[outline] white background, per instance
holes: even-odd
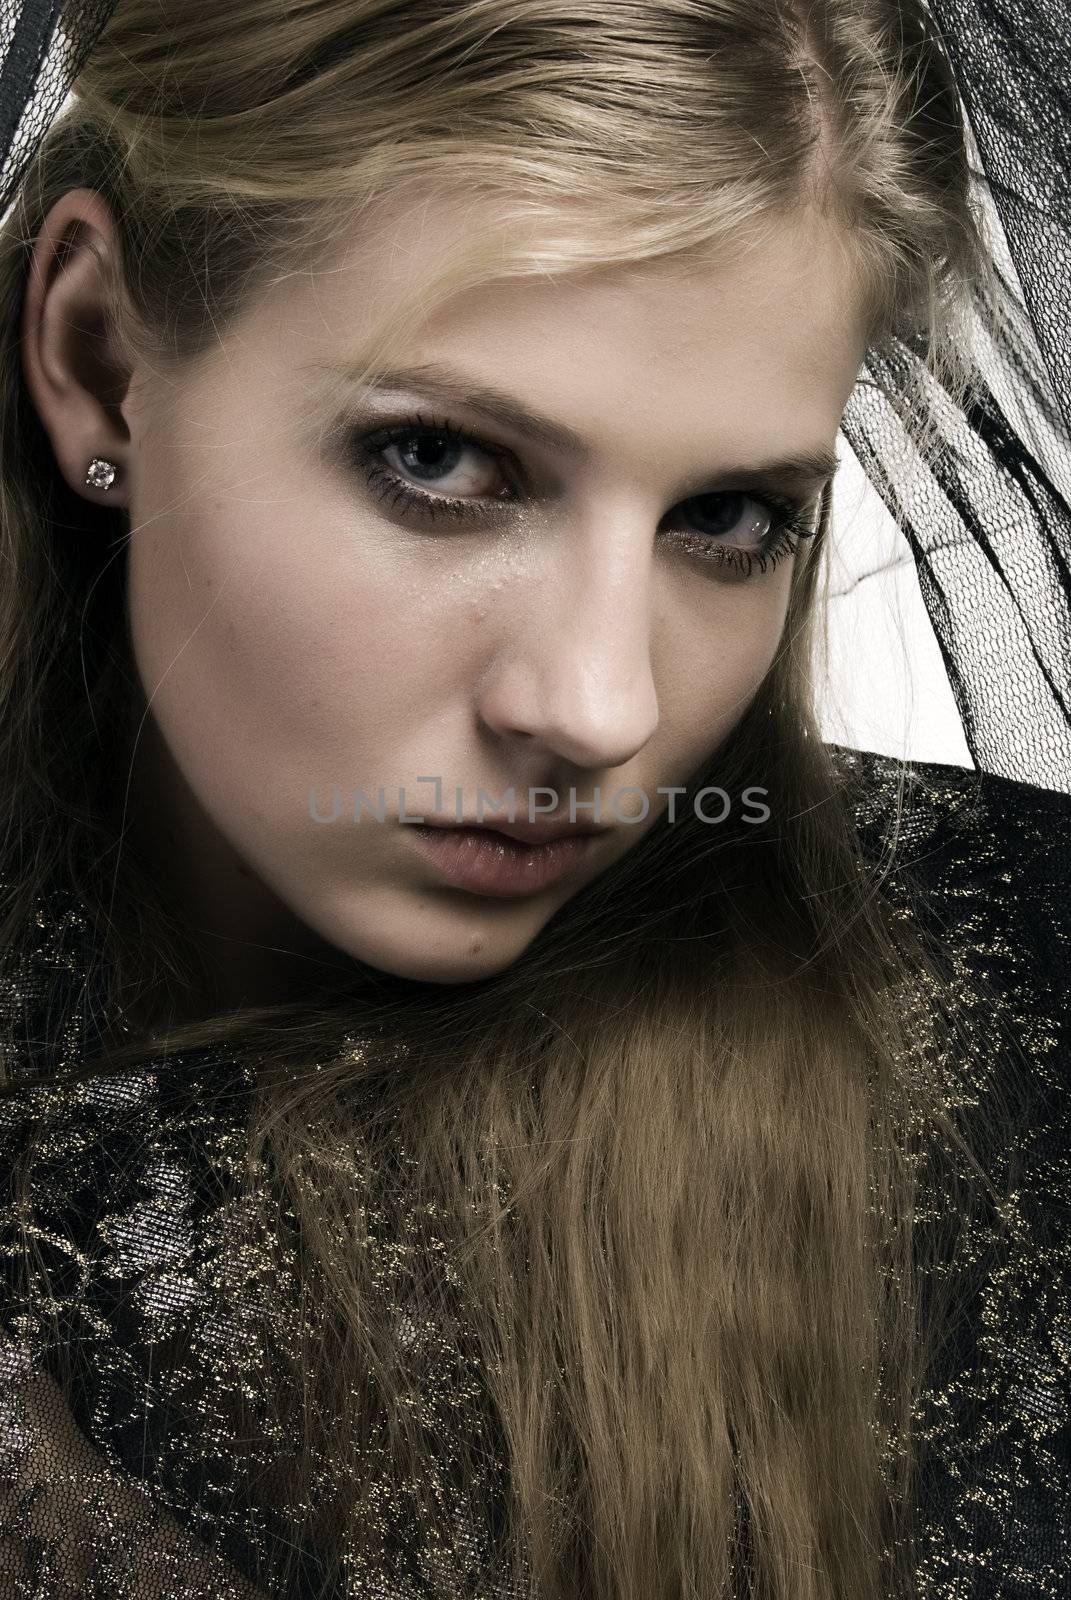
[[[832,537],[826,551],[828,660],[828,671],[820,653],[815,662],[815,689],[824,739],[895,756],[973,766],[937,642],[924,605],[910,548],[843,439],[837,445],[843,463],[835,479]]]

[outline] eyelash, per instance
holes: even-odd
[[[483,501],[427,493],[408,483],[382,461],[381,452],[392,445],[431,435],[478,450],[493,460],[506,461],[508,453],[444,419],[427,418],[419,414],[405,421],[358,435],[352,442],[353,455],[370,488],[383,501],[418,515],[433,518],[446,515],[459,520],[485,519],[510,502],[499,500],[488,512],[486,496]],[[747,493],[747,497],[771,513],[772,525],[763,547],[755,553],[717,542],[717,536],[690,530],[687,535],[698,549],[699,558],[732,565],[749,577],[756,567],[763,573],[797,550],[801,539],[813,536],[817,530],[807,519],[805,508],[794,502],[771,495]]]

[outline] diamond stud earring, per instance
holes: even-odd
[[[117,468],[113,463],[101,458],[93,458],[89,465],[85,481],[87,486],[105,490],[111,487],[116,478]]]

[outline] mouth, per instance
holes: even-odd
[[[448,823],[411,824],[405,829],[426,859],[430,859],[452,885],[492,897],[515,897],[534,894],[558,882],[588,859],[599,835],[609,830],[587,825],[538,829],[545,836],[539,841],[513,837],[497,827]]]
[[[425,825],[437,828],[502,835],[514,841],[530,846],[546,844],[560,839],[582,837],[610,831],[606,825],[587,821],[548,817],[537,821],[523,821],[513,822],[503,818],[484,818],[479,821],[453,818],[449,819],[429,818]]]

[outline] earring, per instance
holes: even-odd
[[[106,490],[110,488],[115,480],[118,468],[112,463],[104,459],[95,457],[91,461],[88,468],[85,482],[86,486]]]

